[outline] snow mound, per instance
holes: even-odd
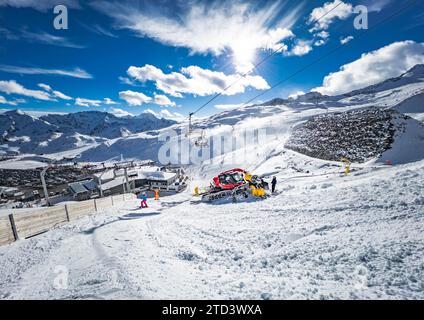
[[[363,163],[376,158],[387,160],[398,163],[405,163],[419,160],[424,158],[423,145],[424,127],[419,122],[393,110],[386,110],[374,108],[339,113],[325,114],[314,117],[294,130],[285,147],[291,150],[316,158],[332,161],[339,161],[343,157],[355,162]]]
[[[402,102],[394,108],[398,111],[406,114],[415,113],[424,113],[424,93],[423,93],[412,97]]]
[[[390,149],[383,153],[383,154],[378,161],[385,162],[389,161],[395,164],[404,164],[419,161],[424,159],[424,125],[420,122],[405,116],[404,117],[395,119],[395,126],[398,128],[395,134],[394,142]]]

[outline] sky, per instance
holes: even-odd
[[[277,97],[286,98],[313,91],[329,95],[342,94],[399,75],[419,63],[424,63],[424,2],[411,0],[314,1],[282,0],[278,1],[196,0],[109,1],[97,0],[0,0],[0,109],[18,109],[42,112],[74,112],[94,110],[110,112],[118,116],[133,115],[150,112],[160,117],[181,120],[219,93],[223,93],[195,115],[201,117],[238,107],[258,95],[264,94],[252,102],[264,102]],[[56,29],[54,22],[61,12],[54,12],[54,6],[63,4],[67,10],[67,29]],[[270,91],[273,85],[287,78],[291,78]],[[364,21],[364,5],[369,13]],[[257,67],[255,65],[271,55],[268,59]]]

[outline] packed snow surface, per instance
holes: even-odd
[[[319,174],[314,177],[304,174],[278,174],[278,193],[267,200],[216,204],[201,203],[188,192],[154,201],[149,199],[150,209],[138,209],[138,201],[127,202],[123,207],[81,220],[50,232],[0,248],[0,297],[4,299],[119,299],[124,298],[147,299],[188,299],[192,298],[241,299],[424,299],[424,200],[423,187],[424,161],[394,167],[364,166],[355,168],[353,174],[346,177],[339,174],[341,168],[293,154],[288,155],[299,165],[314,166]],[[57,280],[64,271],[69,272],[69,287],[64,289]],[[257,169],[262,172],[275,170],[272,161]]]

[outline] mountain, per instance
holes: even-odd
[[[31,137],[40,136],[45,137],[50,135],[58,129],[58,128],[46,122],[35,117],[30,116],[19,110],[14,110],[0,114],[0,131],[1,137],[5,139],[15,137],[13,138],[22,137]]]
[[[415,66],[400,76],[388,79],[380,83],[347,93],[335,96],[326,96],[316,92],[312,92],[299,96],[294,99],[273,99],[258,106],[272,106],[285,105],[294,109],[326,108],[341,107],[367,107],[372,106],[379,107],[394,108],[399,111],[405,113],[424,113],[424,65],[420,64]],[[402,105],[410,99],[414,100],[405,106]]]
[[[381,110],[391,109],[406,113],[411,117],[422,122],[424,111],[422,96],[424,92],[424,66],[418,65],[396,78],[386,80],[379,84],[338,96],[328,96],[315,92],[311,92],[293,99],[283,99],[277,98],[262,104],[246,106],[222,112],[206,118],[195,121],[193,125],[197,132],[203,131],[206,138],[211,142],[221,136],[238,138],[243,137],[243,130],[264,130],[271,139],[246,151],[256,156],[251,162],[243,161],[239,165],[243,167],[253,166],[258,162],[273,158],[275,154],[288,152],[284,146],[296,128],[317,116],[326,114],[365,109],[371,109],[370,113],[353,113],[348,116],[349,124],[360,126],[363,121],[368,122],[372,120],[372,109]],[[123,154],[126,158],[144,160],[149,159],[158,160],[158,150],[164,144],[158,141],[157,136],[134,135],[117,139],[112,143],[102,144],[81,153],[81,159],[85,161],[102,161]],[[393,145],[391,139],[400,139],[404,136],[401,131],[383,133],[380,141],[378,133],[375,137],[364,137],[358,140],[367,142],[378,141],[383,143],[384,149],[379,147],[375,150],[359,150],[352,149],[350,154],[358,152],[353,158],[359,161],[376,158]],[[417,139],[413,139],[415,147],[422,148],[422,142],[419,137],[424,135],[423,130],[418,121],[409,120],[405,120],[402,126],[408,129],[407,137],[417,135]],[[381,121],[384,130],[391,127],[387,123],[402,116],[391,116],[388,121]],[[190,146],[199,135],[194,134],[190,137],[181,137],[182,142],[190,140]],[[346,136],[352,136],[350,130],[344,130]],[[401,161],[408,161],[415,158],[411,156]],[[357,132],[359,136],[367,131],[362,130]],[[176,153],[175,157],[181,157],[184,155]],[[283,163],[290,163],[285,159],[281,159]],[[390,159],[398,159],[392,155]]]
[[[378,84],[337,96],[326,96],[316,92],[311,92],[293,99],[283,99],[277,98],[263,104],[246,106],[194,121],[194,135],[180,137],[180,142],[188,142],[191,146],[202,130],[205,137],[211,141],[219,136],[232,137],[242,137],[244,129],[265,131],[271,140],[254,147],[250,152],[256,156],[251,165],[259,161],[261,149],[265,161],[277,154],[288,150],[283,147],[297,127],[319,115],[371,108],[376,108],[380,110],[391,109],[404,113],[418,121],[422,121],[424,112],[424,65],[418,65],[398,77],[386,80]],[[52,157],[62,157],[65,151],[79,156],[81,161],[103,161],[123,155],[125,159],[158,160],[159,151],[164,142],[158,140],[159,133],[158,129],[173,125],[176,130],[186,129],[187,124],[182,123],[178,125],[171,121],[157,119],[153,114],[145,113],[136,117],[119,118],[104,112],[85,112],[63,115],[51,115],[35,118],[17,111],[0,114],[2,141],[0,145],[0,153],[9,154],[48,154]],[[414,124],[406,127],[415,127],[411,135],[424,136],[420,126]],[[367,159],[378,156],[381,152],[371,153]],[[180,151],[176,151],[174,158],[183,156]],[[247,166],[251,162],[241,162],[241,166]],[[421,139],[412,139],[421,145]]]
[[[81,134],[112,139],[127,136],[136,133],[144,132],[150,130],[155,130],[171,126],[177,122],[169,120],[156,118],[153,114],[143,114],[137,117],[133,117],[119,118],[109,113],[96,111],[90,111],[88,112],[81,112],[62,115],[53,114],[51,115],[43,116],[39,119],[58,127],[61,132],[77,132]]]
[[[65,114],[50,114],[39,117],[35,117],[25,113],[20,110],[12,110],[0,114],[0,152],[7,155],[14,154],[46,154],[55,153],[88,146],[94,146],[110,139],[114,139],[152,130],[156,130],[171,126],[177,122],[164,119],[159,119],[150,114],[144,114],[138,117],[120,118],[109,113],[94,111]]]

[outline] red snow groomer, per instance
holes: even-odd
[[[208,202],[217,200],[221,199],[232,198],[235,202],[238,196],[242,196],[245,198],[249,198],[249,192],[250,188],[255,188],[253,189],[262,188],[262,189],[266,186],[260,186],[260,180],[257,176],[253,176],[244,170],[239,168],[220,173],[217,177],[213,178],[210,189],[206,193],[202,195],[202,200]]]

